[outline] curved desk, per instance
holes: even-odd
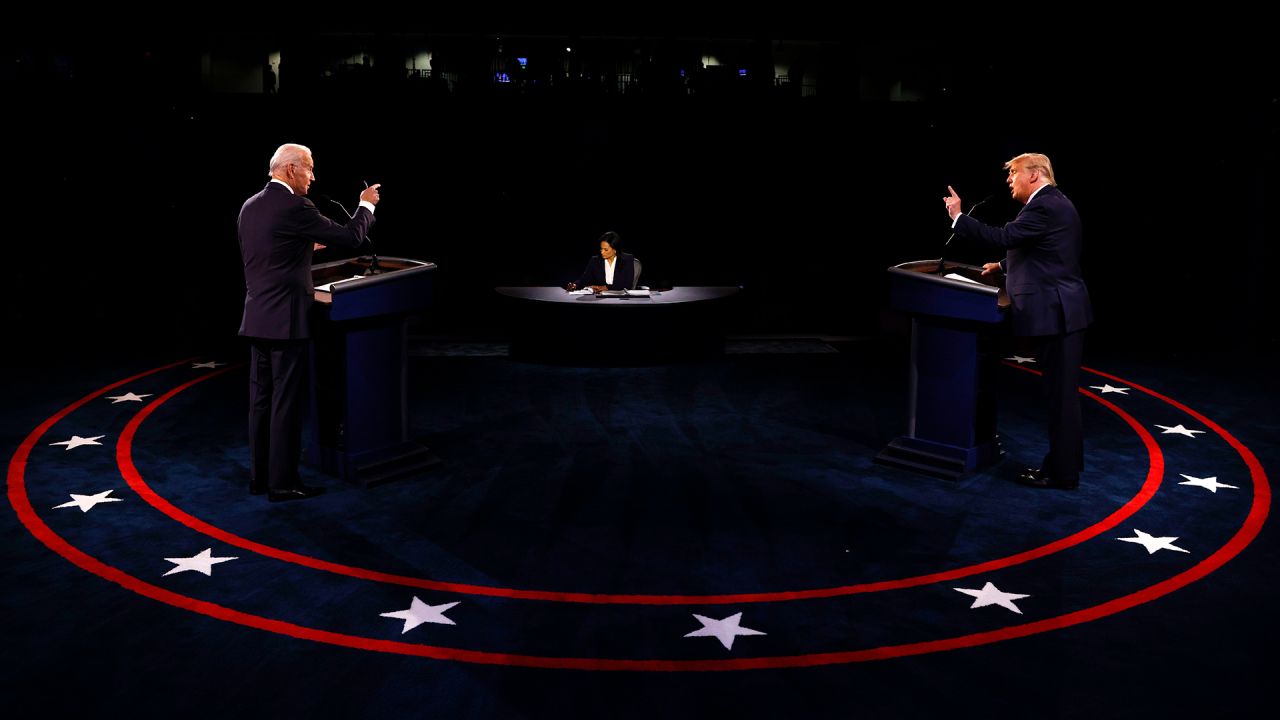
[[[572,294],[559,287],[499,287],[494,289],[502,297],[511,337],[511,356],[517,359],[585,365],[649,364],[717,352],[723,348],[722,319],[731,299],[740,293],[739,287],[698,287],[692,286],[652,292],[649,297],[612,297]]]

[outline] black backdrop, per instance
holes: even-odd
[[[695,94],[498,86],[464,72],[491,60],[497,44],[509,55],[566,42],[558,29],[540,23],[503,40],[475,25],[434,36],[384,28],[243,34],[205,31],[36,33],[7,39],[6,187],[11,219],[5,236],[11,266],[3,314],[11,338],[34,339],[37,354],[82,351],[101,343],[194,348],[234,336],[243,297],[234,221],[241,202],[265,183],[267,158],[280,142],[302,142],[314,149],[318,178],[311,191],[354,204],[362,179],[385,184],[373,237],[381,253],[436,261],[440,266],[437,311],[418,326],[421,332],[484,337],[502,333],[493,285],[562,283],[576,276],[604,230],[616,230],[644,263],[646,283],[742,285],[747,290],[736,332],[867,335],[895,327],[883,308],[886,265],[936,256],[949,231],[940,199],[952,183],[968,204],[994,192],[976,216],[997,224],[1017,211],[1004,188],[1001,162],[1022,151],[1046,152],[1054,160],[1060,185],[1080,209],[1086,228],[1086,275],[1098,306],[1095,339],[1138,347],[1225,343],[1243,348],[1275,347],[1278,303],[1268,281],[1277,260],[1274,240],[1277,95],[1273,64],[1247,33],[1153,36],[1098,32],[1077,40],[1042,38],[1052,49],[1039,60],[1000,37],[949,39],[905,33],[876,34],[814,23],[752,34],[709,26],[567,35],[588,57],[657,56],[645,70],[666,79],[698,50],[745,36],[740,64],[755,70],[788,43],[802,45],[817,82],[810,97],[757,82],[726,83]],[[324,77],[325,63],[354,52],[385,58],[416,39],[432,41],[465,79],[450,93],[409,89],[383,71]],[[283,47],[280,93],[230,92],[209,79],[209,57],[260,57]],[[947,256],[976,263],[994,258],[957,245]]]

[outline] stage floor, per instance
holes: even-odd
[[[1007,361],[1000,370],[1000,433],[1007,457],[995,467],[951,483],[873,464],[872,458],[905,423],[905,350],[896,339],[775,340],[731,345],[724,356],[657,367],[569,368],[514,362],[489,343],[418,341],[410,366],[412,428],[443,462],[423,476],[366,490],[303,469],[304,479],[329,491],[306,502],[273,505],[247,492],[246,371],[232,349],[192,358],[108,359],[6,371],[4,429],[11,509],[0,522],[4,568],[5,692],[19,710],[226,715],[236,709],[328,716],[419,715],[461,717],[848,716],[852,713],[1043,716],[1241,714],[1263,702],[1263,659],[1275,632],[1277,542],[1265,521],[1280,450],[1280,393],[1268,358],[1207,353],[1148,357],[1089,348],[1083,389],[1087,467],[1077,492],[1032,490],[1011,479],[1045,452],[1034,362]]]

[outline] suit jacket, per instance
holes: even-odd
[[[634,282],[634,258],[631,254],[623,253],[618,253],[615,263],[614,274],[614,283],[608,285],[609,289],[616,290],[631,289]],[[593,285],[605,285],[605,268],[604,259],[598,255],[590,258],[582,275],[575,284],[579,287],[585,287]]]
[[[966,215],[958,217],[955,229],[959,236],[975,240],[982,244],[1007,249],[1006,257],[1002,263],[1006,273],[1006,288],[1012,304],[1014,334],[1026,336],[1038,336],[1068,333],[1086,328],[1093,320],[1090,298],[1081,273],[1082,234],[1080,218],[1072,202],[1054,186],[1046,186],[1038,192],[1013,221],[999,228],[983,224]]]
[[[244,268],[246,292],[240,335],[270,339],[304,339],[310,336],[309,311],[314,295],[311,270],[314,243],[356,247],[363,241],[374,220],[373,213],[362,206],[346,225],[340,225],[323,216],[308,198],[295,195],[278,182],[268,182],[267,186],[244,203],[238,218],[238,234]]]

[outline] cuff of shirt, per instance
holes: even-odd
[[[367,201],[359,201],[359,206],[368,209],[371,214],[373,214],[375,209],[374,204]]]
[[[953,220],[951,227],[954,229],[958,221],[960,216],[962,215],[958,214],[957,215]]]

